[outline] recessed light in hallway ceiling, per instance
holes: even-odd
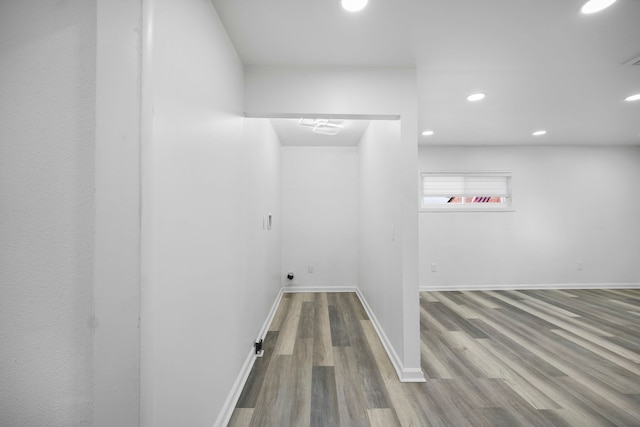
[[[476,102],[484,99],[486,95],[483,93],[476,93],[469,95],[467,98],[468,101],[472,102]]]
[[[540,130],[533,132],[532,135],[535,136],[541,136],[546,134],[548,132],[545,130]]]
[[[422,132],[422,135],[425,136],[430,136],[434,135],[434,131],[432,130],[426,130]]]
[[[341,4],[344,9],[350,12],[355,12],[359,11],[363,9],[367,6],[368,2],[368,0],[341,0]]]
[[[613,4],[617,0],[590,0],[585,3],[581,9],[582,14],[589,14],[596,13],[600,11],[605,9]]]
[[[630,101],[628,102],[636,101],[640,100],[640,93],[639,93],[627,97],[626,99],[625,97],[625,101]]]

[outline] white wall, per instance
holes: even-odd
[[[640,147],[420,147],[420,170],[511,170],[512,174],[514,213],[420,213],[420,270],[422,286],[455,287],[573,284],[619,284],[640,282],[638,263],[640,255],[640,198]],[[430,263],[437,263],[437,273],[430,272]],[[584,262],[584,270],[577,270],[577,261]]]
[[[244,268],[248,274],[245,283],[245,303],[258,312],[252,316],[251,325],[259,325],[266,320],[266,310],[275,302],[274,297],[281,287],[282,221],[283,221],[281,187],[282,160],[280,143],[270,122],[266,119],[245,119],[244,124],[245,128],[246,154],[249,161],[246,165],[250,183],[245,187],[248,197],[244,208],[249,212],[248,221],[245,225],[248,233],[245,240]],[[267,214],[272,214],[273,221],[271,230],[265,230]],[[249,333],[257,334],[258,330],[249,329]],[[253,301],[258,296],[260,301]]]
[[[358,181],[359,195],[359,284],[362,290],[395,349],[402,349],[403,323],[398,321],[404,311],[402,299],[398,298],[398,287],[394,285],[402,275],[402,240],[401,235],[402,211],[398,208],[401,204],[401,178],[399,158],[399,145],[400,123],[396,121],[372,121],[359,144],[359,177]]]
[[[279,143],[270,124],[264,120],[244,119],[243,114],[243,68],[210,2],[201,0],[157,0],[154,5],[152,67],[154,120],[143,202],[151,225],[143,246],[153,253],[144,255],[146,288],[143,293],[142,420],[145,426],[210,426],[214,424],[280,289],[280,252]],[[262,230],[262,218],[269,212],[274,213],[275,225],[271,231]]]
[[[400,244],[396,245],[400,266],[395,277],[389,279],[389,285],[396,290],[388,294],[392,301],[378,301],[379,295],[369,292],[368,284],[358,283],[366,298],[374,308],[390,303],[402,309],[394,317],[385,317],[381,326],[392,338],[402,371],[409,376],[421,377],[420,366],[418,259],[418,207],[417,150],[416,75],[414,69],[356,68],[270,67],[247,67],[245,77],[245,111],[252,116],[305,113],[314,114],[373,115],[401,115],[399,143],[395,148],[398,152],[394,158],[397,163],[400,182],[396,189],[398,203],[393,206],[401,216],[396,231]],[[378,259],[378,263],[391,263],[391,258]]]
[[[0,2],[0,426],[72,426],[89,425],[93,419],[93,292],[92,283],[93,267],[94,175],[95,3],[78,0],[29,2],[12,0]]]
[[[300,286],[357,286],[358,170],[358,147],[282,147],[282,269],[283,285]],[[294,281],[289,281],[285,278],[288,272],[295,272]],[[308,265],[313,266],[313,273],[308,271]]]

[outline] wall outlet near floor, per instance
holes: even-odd
[[[431,272],[437,272],[437,264],[435,263],[431,263]]]
[[[314,271],[314,266],[312,265],[308,265],[308,273],[313,273]]]
[[[584,263],[582,261],[578,261],[577,264],[577,270],[583,270],[584,266]]]
[[[257,339],[254,344],[255,352],[256,357],[261,357],[264,355],[263,344],[263,340],[261,339]]]

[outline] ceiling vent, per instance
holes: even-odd
[[[626,62],[625,61],[625,65],[636,66],[640,66],[640,56],[638,56]]]

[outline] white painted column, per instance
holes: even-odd
[[[141,243],[141,287],[140,298],[141,302],[140,353],[140,426],[147,427],[153,427],[155,423],[153,406],[154,398],[154,357],[153,350],[153,323],[155,319],[153,308],[155,299],[153,283],[154,283],[152,263],[153,259],[153,217],[152,213],[153,175],[152,171],[153,161],[153,116],[154,94],[153,53],[154,44],[155,0],[142,0],[142,16],[141,111]]]
[[[420,350],[420,319],[419,296],[419,275],[418,264],[419,254],[418,201],[419,182],[418,177],[418,140],[417,111],[406,104],[402,115],[401,130],[402,135],[400,157],[402,173],[402,285],[403,299],[403,328],[404,336],[403,361],[405,368],[405,381],[411,381],[420,382],[425,380],[421,369]],[[413,99],[408,94],[406,99]]]
[[[94,372],[95,390],[95,427],[112,426],[126,427],[139,425],[139,376],[140,340],[139,327],[140,305],[140,124],[141,98],[141,25],[142,1],[97,0],[96,120],[95,183],[96,187],[95,260],[94,292],[95,298]]]

